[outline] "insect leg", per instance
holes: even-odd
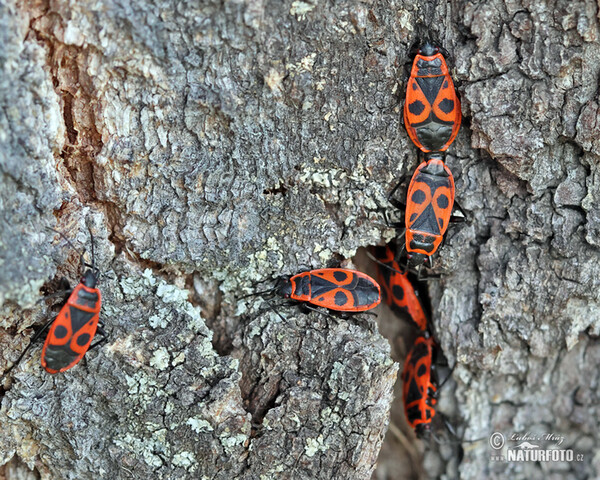
[[[47,330],[49,326],[53,323],[54,319],[47,321],[42,328],[37,331],[31,339],[29,344],[23,351],[16,361],[13,364],[13,365],[6,370],[5,375],[9,373],[14,367],[18,365],[27,352],[31,347],[43,333]]]

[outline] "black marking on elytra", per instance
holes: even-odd
[[[410,230],[417,230],[435,235],[440,235],[441,233],[434,209],[430,202],[425,208],[419,216],[414,222],[410,224]]]
[[[418,405],[413,406],[407,409],[406,410],[407,417],[410,423],[414,422],[414,421],[422,419],[421,416],[421,411]]]
[[[90,335],[87,333],[83,333],[77,337],[76,342],[80,347],[82,347],[86,345],[90,339]]]
[[[93,312],[89,312],[77,309],[71,306],[69,308],[71,315],[71,327],[73,335],[77,332],[93,318],[97,314]]]
[[[407,405],[415,401],[421,400],[423,397],[422,393],[419,388],[419,387],[414,378],[409,378],[409,385],[407,395],[405,401]]]
[[[425,409],[426,418],[428,419],[428,420],[432,418],[431,413],[431,409]]]
[[[348,279],[348,274],[342,271],[335,271],[333,274],[334,277],[338,282],[342,282]]]
[[[357,275],[353,275],[352,281],[348,284],[341,287],[335,283],[329,281],[323,278],[313,275],[311,278],[311,292],[312,298],[317,298],[322,295],[335,289],[342,288],[351,294],[353,298],[355,306],[360,306],[369,305],[377,301],[379,294],[377,287],[370,281]]]
[[[438,207],[442,209],[446,209],[449,205],[449,198],[444,193],[437,198],[437,203]]]
[[[395,298],[399,301],[402,301],[404,298],[404,293],[405,295],[403,288],[398,285],[394,285],[392,289],[394,297]]]
[[[420,377],[424,376],[427,372],[427,368],[426,365],[422,364],[421,364],[418,369],[417,372],[417,376]]]
[[[346,295],[343,291],[339,290],[338,290],[335,295],[334,297],[334,301],[337,306],[343,306],[347,304],[348,300],[347,296]]]
[[[454,110],[455,106],[455,102],[452,100],[446,98],[439,103],[439,106],[440,110],[446,114],[450,113]]]
[[[68,330],[63,325],[59,325],[55,328],[54,332],[54,336],[59,339],[61,339],[65,338],[68,332]]]
[[[417,82],[415,81],[413,82],[412,83],[412,89],[414,90],[418,90],[419,87],[418,86]]]
[[[422,114],[425,109],[425,105],[419,100],[414,101],[408,105],[408,109],[410,113],[416,116],[418,116]]]
[[[420,359],[430,355],[430,351],[428,347],[425,343],[419,343],[413,347],[411,358],[411,364],[416,365]]]
[[[426,193],[420,189],[414,192],[411,198],[411,201],[417,204],[421,205],[426,199]]]
[[[447,80],[445,80],[442,86],[442,89],[447,89],[449,85]]]
[[[436,77],[417,78],[416,80],[418,84],[430,105],[434,104],[440,90],[442,84],[444,80],[444,77],[440,76]]]

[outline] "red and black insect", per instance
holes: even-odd
[[[41,364],[49,373],[53,374],[66,371],[76,365],[84,356],[88,350],[97,346],[105,340],[106,336],[99,318],[101,307],[101,293],[97,286],[99,272],[95,265],[93,237],[91,235],[92,247],[92,265],[84,262],[84,252],[80,255],[83,274],[79,284],[71,291],[65,303],[54,320],[49,321],[33,338],[29,346],[50,326],[41,354]],[[95,344],[91,345],[97,332],[105,338]],[[70,241],[61,232],[55,232],[60,234],[74,248]],[[18,363],[29,347],[27,348],[15,363]]]
[[[437,380],[433,371],[433,360],[435,344],[434,340],[427,335],[417,338],[412,348],[406,357],[402,375],[403,385],[403,398],[406,417],[408,422],[415,431],[418,438],[428,438],[431,428],[431,423],[436,413],[435,406],[437,402],[436,393],[438,389]]]
[[[337,311],[354,312],[366,311],[377,306],[381,300],[380,285],[369,276],[359,271],[339,268],[325,268],[305,272],[295,275],[288,279],[283,279],[275,289],[276,293],[284,297]]]
[[[422,152],[445,151],[453,141],[459,130],[461,123],[461,107],[445,58],[438,47],[427,42],[418,50],[414,59],[410,77],[408,81],[404,111],[404,121],[409,137]]]
[[[428,261],[432,267],[431,257],[437,250],[441,243],[450,222],[463,220],[463,217],[453,217],[452,212],[454,207],[455,189],[454,181],[451,171],[444,163],[442,154],[436,153],[430,153],[424,161],[419,165],[412,178],[408,188],[405,212],[405,246],[409,266],[418,266]]]
[[[425,331],[427,328],[427,319],[424,311],[416,291],[408,277],[408,272],[402,272],[396,259],[394,250],[388,245],[384,247],[374,247],[372,250],[377,263],[377,279],[382,289],[383,298],[386,304],[396,313],[402,312],[408,314],[419,330]]]

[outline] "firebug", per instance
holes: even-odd
[[[377,264],[377,280],[381,287],[383,299],[388,306],[396,313],[402,312],[408,314],[419,330],[425,331],[427,328],[427,319],[424,310],[418,297],[417,292],[408,277],[408,272],[403,272],[396,258],[395,251],[388,245],[381,247],[374,247],[372,251]]]
[[[284,297],[337,311],[354,312],[366,311],[377,306],[381,300],[381,293],[379,284],[369,276],[359,271],[339,268],[325,268],[305,272],[295,275],[288,279],[282,279],[275,290],[277,294]]]
[[[409,423],[419,438],[425,438],[429,436],[432,421],[436,413],[435,408],[436,402],[437,380],[432,369],[435,343],[432,337],[425,335],[417,338],[412,348],[406,357],[402,375],[403,385],[403,398],[406,417]]]
[[[438,47],[426,41],[416,53],[407,86],[406,97],[404,108],[404,122],[409,136],[416,146],[425,153],[435,151],[445,151],[453,141],[459,130],[461,123],[461,107],[445,58]]]
[[[41,363],[45,370],[52,374],[65,371],[76,365],[84,356],[87,351],[103,342],[106,336],[99,318],[101,307],[101,292],[97,287],[99,271],[95,265],[93,237],[90,230],[92,246],[92,265],[84,261],[84,251],[80,257],[83,274],[77,286],[73,289],[64,293],[70,293],[65,303],[54,320],[49,321],[32,339],[29,346],[23,352],[15,364],[19,362],[34,341],[50,326],[41,354]],[[96,333],[102,335],[104,339],[91,345]],[[74,248],[71,242],[60,232],[50,229],[60,235]]]

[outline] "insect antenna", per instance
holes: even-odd
[[[53,228],[49,227],[45,227],[47,231],[48,230],[51,231],[61,236],[69,245],[72,248],[80,255],[80,262],[82,266],[86,265],[84,258],[85,250],[82,251],[74,246],[74,244],[61,232]]]
[[[91,267],[95,274],[98,272],[98,268],[96,267],[95,260],[95,256],[94,237],[90,226],[88,225],[87,225],[90,236],[91,243],[91,247],[92,261]]]
[[[407,274],[406,273],[394,268],[388,264],[385,263],[379,260],[375,257],[368,251],[366,253],[369,258],[378,264],[396,273],[403,275]]]
[[[273,287],[273,288],[266,290],[251,293],[238,298],[238,300],[240,300],[251,297],[255,296],[273,294],[277,291],[277,287]]]

